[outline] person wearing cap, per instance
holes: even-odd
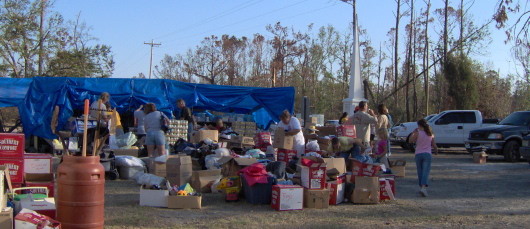
[[[370,124],[377,124],[377,119],[372,109],[368,109],[368,103],[362,100],[359,104],[359,111],[355,112],[348,121],[348,122],[353,124],[355,127],[357,139],[359,139],[365,147],[370,147]]]
[[[301,155],[305,153],[305,139],[301,130],[301,126],[299,121],[296,117],[292,117],[288,110],[284,110],[282,114],[280,116],[280,120],[281,120],[278,125],[278,128],[282,128],[286,131],[285,135],[288,136],[294,136],[293,149],[297,151],[297,157],[301,159]]]

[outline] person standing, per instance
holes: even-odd
[[[418,176],[418,180],[420,188],[419,192],[423,197],[427,197],[427,190],[430,171],[432,158],[432,152],[433,150],[436,154],[438,150],[436,143],[434,139],[434,135],[431,128],[427,123],[426,119],[422,119],[417,122],[418,126],[412,133],[408,143],[416,143],[415,154],[415,158]]]
[[[155,104],[151,103],[147,103],[145,106],[145,112],[146,114],[144,118],[144,124],[146,135],[145,145],[147,145],[148,155],[150,157],[154,157],[159,156],[166,155],[165,147],[166,143],[165,135],[162,129],[161,120],[163,118],[166,125],[169,125],[169,120],[167,116],[163,113],[157,110]],[[156,149],[157,155],[155,155],[155,145]]]
[[[194,131],[194,126],[195,122],[191,111],[187,106],[186,108],[186,104],[184,100],[180,98],[180,99],[177,100],[177,105],[180,110],[180,117],[179,115],[180,120],[186,120],[188,121],[187,140],[189,142],[191,142],[191,137],[193,129]]]
[[[140,106],[134,113],[134,127],[136,127],[136,134],[138,139],[142,139],[141,138],[146,136],[146,134],[144,126],[144,121],[145,115],[146,115],[144,110],[142,110],[143,106],[144,105],[140,105]]]
[[[93,118],[96,119],[98,118],[98,112],[102,112],[100,113],[99,114],[99,118],[103,120],[103,117],[108,115],[106,111],[110,109],[110,95],[108,92],[104,92],[102,93],[101,93],[98,99],[91,104],[90,109],[89,115]],[[99,101],[101,101],[101,103],[98,108]]]
[[[374,152],[373,156],[376,162],[385,164],[386,169],[385,173],[386,172],[390,169],[389,160],[388,162],[387,154],[388,150],[386,149],[389,147],[388,140],[388,133],[386,128],[381,128],[377,130],[377,135],[379,139],[377,143],[377,147],[376,148],[373,152]]]
[[[301,159],[301,155],[305,153],[305,139],[301,130],[301,126],[299,121],[296,117],[292,117],[288,110],[284,110],[282,114],[280,116],[280,123],[278,124],[278,128],[282,128],[286,131],[285,135],[288,136],[294,136],[293,149],[297,151],[297,157]]]
[[[368,103],[362,100],[359,104],[359,111],[355,112],[348,122],[348,123],[352,123],[355,127],[356,131],[356,138],[362,142],[365,147],[370,147],[370,124],[376,124],[377,120],[374,116],[374,112],[368,108]]]

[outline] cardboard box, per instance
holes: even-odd
[[[344,158],[323,158],[324,161],[327,165],[327,169],[326,173],[329,175],[329,174],[333,174],[338,173],[337,175],[342,175],[342,174],[346,173],[346,167]]]
[[[34,153],[36,154],[25,154],[23,155],[24,161],[24,173],[29,173],[36,174],[38,173],[43,174],[47,174],[52,173],[52,158],[50,154],[38,154]]]
[[[329,191],[330,195],[329,204],[332,205],[337,205],[343,202],[344,200],[346,181],[346,175],[344,174],[342,175],[337,177],[337,180],[333,181],[327,183],[327,188]]]
[[[154,175],[162,177],[166,177],[166,163],[155,162],[154,158],[142,158],[142,162],[143,160],[147,166],[148,170],[149,173]]]
[[[40,214],[45,215],[53,219],[55,219],[56,215],[56,210],[55,199],[53,198],[49,198],[35,199],[31,200],[30,198],[25,198],[18,201],[14,201],[15,205],[15,213],[17,214],[19,213],[21,209],[27,209],[32,210]]]
[[[319,130],[318,133],[319,136],[337,136],[337,131],[335,126],[327,126],[325,127],[316,127],[317,130]]]
[[[194,133],[193,134],[191,141],[194,143],[198,143],[203,140],[207,138],[208,138],[214,142],[218,142],[218,136],[219,134],[217,130],[200,130]]]
[[[206,193],[210,193],[211,191],[211,186],[215,181],[220,179],[222,178],[221,171],[222,170],[203,170],[199,171],[193,171],[192,173],[191,184],[192,188],[196,190],[197,192]]]
[[[379,177],[380,187],[380,201],[385,200],[391,200],[395,199],[395,179],[393,178],[389,178],[381,177],[380,179]],[[391,192],[392,193],[388,193],[386,188],[387,184],[388,181],[389,188]]]
[[[146,188],[142,185],[140,188],[140,198],[139,205],[141,206],[162,207],[168,207],[168,201],[169,191],[167,190],[153,190]]]
[[[302,186],[308,189],[322,189],[326,187],[326,163],[314,163],[309,166],[306,166],[300,165],[301,171],[301,178]]]
[[[353,163],[352,168],[352,183],[356,183],[355,181],[355,177],[358,176],[375,176],[380,169],[381,171],[381,164],[377,163],[372,164],[362,163],[354,159],[349,160]]]
[[[278,211],[297,210],[303,210],[303,187],[298,185],[273,185],[272,192],[271,207]]]
[[[297,151],[295,150],[282,149],[278,149],[277,152],[277,161],[282,161],[287,163],[288,164],[293,158],[293,157],[297,156]]]
[[[234,158],[230,156],[225,156],[220,159],[219,159],[218,163],[222,164],[222,173],[223,177],[234,176],[239,176],[239,170],[243,169],[245,167],[257,162],[258,161],[254,158]]]
[[[340,136],[344,136],[354,138],[356,138],[356,133],[355,126],[353,125],[342,125],[338,127],[337,128],[337,135]]]
[[[13,229],[13,208],[6,208],[4,212],[4,208],[2,208],[2,209],[0,212],[0,228],[7,229]]]
[[[168,196],[168,208],[177,209],[201,209],[201,206],[202,196]]]
[[[287,149],[291,150],[293,147],[294,136],[286,136],[283,128],[277,128],[275,132],[273,143],[273,147],[276,148],[283,149]]]
[[[15,228],[20,229],[56,229],[61,228],[61,223],[45,215],[40,214],[37,212],[27,209],[22,209],[15,217]]]
[[[247,146],[254,146],[254,138],[250,137],[247,137],[239,135],[240,136],[232,136],[229,142],[236,143]]]
[[[254,135],[254,144],[257,146],[267,146],[272,144],[271,135],[271,133],[269,132],[259,132]]]
[[[24,175],[25,179],[25,187],[46,187],[48,192],[48,196],[50,197],[54,197],[54,173],[42,174],[25,173]],[[39,189],[30,189],[31,193],[33,193],[46,194],[47,193],[45,189]]]
[[[14,133],[0,133],[0,158],[11,158],[22,159],[24,151],[25,143],[25,136],[24,134]]]
[[[192,161],[190,156],[168,155],[166,162],[166,177],[172,186],[175,185],[181,186],[191,182],[192,172]]]
[[[405,177],[406,173],[405,174],[406,162],[405,160],[393,160],[395,161],[390,161],[390,165],[392,173],[393,174],[397,177]]]
[[[486,160],[488,155],[484,152],[474,152],[473,155],[473,162],[476,163],[482,164],[486,163]]]
[[[376,190],[362,189],[355,188],[353,192],[352,197],[353,203],[364,204],[378,204],[380,200],[379,199],[380,196],[379,189]]]
[[[364,189],[375,190],[379,190],[380,188],[380,186],[379,177],[374,177],[360,176],[356,176],[355,181],[355,188]]]
[[[309,208],[324,209],[329,207],[329,197],[330,199],[329,190],[327,189],[305,189],[304,187],[304,208]]]
[[[3,165],[10,169],[9,170],[10,178],[12,183],[23,183],[24,181],[23,170],[24,172],[24,161],[21,156],[21,158],[19,159],[12,159],[0,158],[0,165]]]

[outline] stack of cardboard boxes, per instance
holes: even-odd
[[[327,178],[326,171],[327,165],[322,158],[310,157],[305,157],[301,160],[300,159],[298,166],[300,173],[300,178],[301,184],[304,188],[304,208],[328,208],[330,196],[329,189],[326,188],[326,182]],[[306,159],[310,160],[309,164],[303,165],[302,160]]]
[[[293,158],[293,157],[297,156],[297,151],[293,150],[294,136],[286,136],[284,131],[283,128],[277,128],[274,135],[274,138],[272,146],[275,148],[278,148],[277,157],[277,161],[283,161],[287,163],[289,163]]]
[[[351,199],[353,203],[362,204],[377,204],[381,201],[386,200],[395,200],[395,175],[385,175],[381,173],[382,164],[366,164],[355,160],[351,160],[352,164],[352,171],[351,182],[355,184],[355,188],[352,194]]]
[[[236,122],[232,122],[231,129],[235,132],[239,134],[239,136],[249,137],[252,138],[256,133],[256,123],[254,122],[250,122],[234,121]]]
[[[0,165],[6,166],[9,170],[11,180],[13,188],[19,188],[23,186],[24,180],[24,156],[25,138],[24,134],[14,133],[0,133]]]

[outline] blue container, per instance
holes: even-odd
[[[272,186],[276,184],[277,184],[277,182],[276,178],[272,177],[268,177],[268,183],[257,183],[253,185],[255,186],[249,186],[244,176],[241,176],[244,197],[248,203],[253,204],[266,204],[270,205],[271,203],[272,191]]]

